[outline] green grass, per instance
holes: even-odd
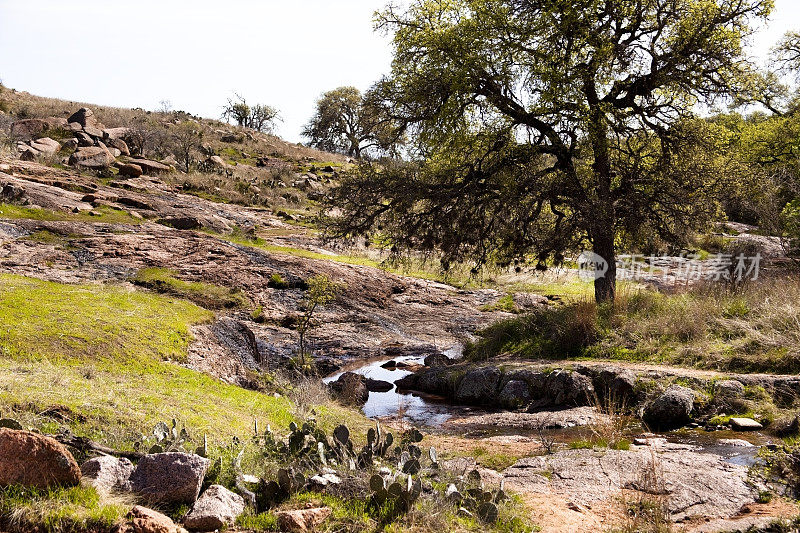
[[[233,435],[243,439],[251,434],[254,418],[277,429],[286,428],[293,419],[294,407],[289,400],[233,386],[173,363],[186,360],[187,348],[191,340],[190,325],[211,321],[213,314],[187,301],[110,285],[66,285],[10,275],[0,275],[0,408],[4,416],[17,417],[25,426],[50,431],[54,430],[54,420],[39,414],[56,405],[69,413],[67,424],[76,434],[85,435],[113,446],[130,447],[137,435],[150,432],[157,422],[177,418],[197,436],[207,432],[211,444],[228,442]],[[362,416],[331,404],[316,407],[321,426],[331,427],[344,419],[355,428],[366,425]]]
[[[114,224],[138,224],[142,221],[136,218],[126,211],[103,206],[93,209],[94,215],[87,212],[74,213],[48,210],[39,208],[32,208],[2,203],[0,206],[0,219],[29,219],[43,221],[71,221],[105,223]]]
[[[752,373],[757,372],[788,374],[800,373],[800,281],[789,279],[759,281],[734,294],[722,287],[698,287],[683,293],[665,294],[653,290],[625,288],[620,290],[613,306],[596,304],[587,298],[539,309],[529,314],[496,323],[479,333],[480,339],[466,348],[465,356],[473,360],[485,360],[504,354],[533,359],[601,359],[681,365],[721,371]]]
[[[519,308],[517,307],[511,294],[506,294],[500,298],[493,304],[488,304],[481,307],[480,310],[485,312],[500,311],[511,313],[519,313]]]
[[[149,288],[158,292],[173,295],[190,300],[207,309],[216,309],[245,307],[249,304],[246,296],[237,290],[203,282],[194,282],[181,280],[175,277],[176,273],[164,268],[146,268],[138,271],[131,281],[135,284]]]
[[[480,465],[493,470],[500,471],[504,470],[517,462],[522,456],[491,451],[484,447],[480,446],[471,450],[470,456],[475,458],[477,463]]]
[[[69,488],[54,488],[47,490],[40,490],[15,486],[0,488],[0,522],[3,526],[21,531],[31,531],[38,527],[49,533],[58,533],[79,530],[89,530],[93,528],[108,530],[122,519],[131,506],[127,502],[102,499],[94,488],[89,486],[80,486]]]

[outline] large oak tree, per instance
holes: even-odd
[[[725,174],[718,155],[724,146],[712,124],[693,119],[697,105],[743,94],[754,73],[743,52],[743,41],[772,8],[771,0],[415,0],[407,10],[388,9],[379,15],[379,26],[393,33],[394,59],[391,73],[375,89],[415,141],[412,162],[379,168],[366,166],[343,184],[332,200],[341,208],[332,225],[337,236],[377,231],[397,245],[441,251],[445,262],[467,259],[505,263],[532,258],[542,264],[586,243],[610,264],[607,274],[595,282],[595,299],[605,301],[615,298],[616,252],[623,238],[645,230],[667,241],[679,241],[692,228],[715,215],[714,182]]]

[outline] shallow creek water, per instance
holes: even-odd
[[[450,433],[455,432],[456,428],[449,428],[446,423],[452,418],[489,413],[486,409],[450,404],[446,398],[428,394],[406,391],[398,391],[396,387],[387,392],[370,392],[368,400],[361,410],[371,419],[390,418],[400,419],[433,432]],[[722,431],[707,432],[701,429],[684,429],[658,435],[671,442],[696,446],[700,452],[718,455],[728,462],[751,467],[757,461],[757,455],[761,446],[769,443],[771,439],[763,434]],[[394,382],[410,374],[409,370],[402,368],[387,369],[381,366],[388,361],[412,364],[422,364],[422,358],[415,356],[402,356],[391,358],[384,358],[356,361],[324,379],[325,383],[335,381],[344,372],[354,372],[373,379]],[[465,425],[457,428],[458,433],[464,437],[478,439],[500,435],[520,435],[538,439],[538,431],[497,426]],[[571,428],[547,430],[557,442],[567,443],[592,437],[591,427],[572,427]],[[634,422],[624,432],[632,439],[644,431],[640,424]],[[444,353],[453,359],[461,356],[460,346],[456,346]],[[746,446],[742,441],[750,442],[753,446]]]

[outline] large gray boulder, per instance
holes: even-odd
[[[163,453],[146,455],[140,460],[130,477],[130,490],[151,503],[181,503],[192,504],[197,500],[206,471],[209,465],[209,460],[198,455],[178,452]]]
[[[81,471],[83,476],[89,483],[102,492],[121,491],[125,491],[129,490],[129,479],[134,470],[134,466],[127,458],[118,458],[111,456],[101,456],[87,460],[81,467]]]
[[[690,422],[696,393],[691,389],[678,385],[672,385],[652,401],[646,405],[643,414],[643,420],[651,427],[655,429],[670,429],[680,427]]]
[[[455,400],[458,402],[468,404],[496,404],[498,400],[498,389],[499,383],[502,373],[497,367],[483,367],[468,371],[461,380],[456,391]]]
[[[198,499],[184,521],[184,526],[190,530],[205,531],[214,531],[233,524],[238,516],[242,514],[245,508],[245,501],[241,496],[219,485],[211,485]]]
[[[503,387],[500,393],[499,399],[501,406],[509,408],[516,409],[524,406],[531,401],[532,396],[529,384],[525,381],[517,379],[510,379]]]
[[[566,370],[557,370],[550,373],[547,377],[544,387],[544,395],[541,401],[546,404],[558,406],[566,405],[573,406],[578,406],[587,405],[593,402],[595,398],[595,393],[592,381],[589,377],[579,373]]]

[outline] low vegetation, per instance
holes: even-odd
[[[207,309],[218,309],[244,307],[248,305],[248,299],[241,291],[203,282],[186,281],[175,278],[176,274],[168,269],[156,268],[146,268],[139,271],[131,280],[134,284],[149,288],[157,292],[174,295],[194,302]]]
[[[599,305],[588,299],[547,307],[529,314],[500,322],[483,330],[480,339],[468,348],[467,357],[481,361],[504,353],[527,358],[564,359],[590,358],[641,361],[692,366],[723,371],[746,372],[800,373],[800,283],[790,278],[754,283],[736,292],[713,286],[699,286],[681,293],[667,294],[648,289],[632,289],[621,292],[615,303]]]

